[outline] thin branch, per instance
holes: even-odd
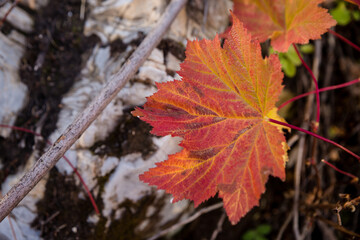
[[[199,217],[204,214],[212,211],[222,207],[223,205],[223,203],[221,201],[220,203],[204,208],[200,210],[190,217],[181,222],[178,223],[162,231],[148,239],[149,240],[154,240],[169,233],[174,231],[187,224],[195,220]]]
[[[219,220],[216,228],[212,234],[212,235],[210,239],[211,240],[216,240],[217,237],[220,232],[221,234],[223,224],[226,218],[226,214],[227,213],[223,212]]]
[[[331,226],[335,229],[349,235],[353,237],[360,238],[360,235],[347,229],[342,226],[341,226],[336,223],[329,220],[323,217],[319,216],[316,217],[316,218],[321,221]]]
[[[293,231],[295,235],[295,239],[300,240],[302,239],[301,236],[299,228],[299,206],[300,192],[301,174],[304,158],[304,157],[305,135],[303,133],[299,141],[299,147],[297,155],[297,159],[294,171],[295,178],[294,181],[294,188],[293,211],[292,209],[293,215],[292,213],[293,221]]]
[[[281,227],[277,235],[276,240],[279,240],[284,239],[282,237],[287,227],[291,221],[293,217],[294,211],[291,211]]]
[[[17,240],[16,233],[12,223],[11,217],[9,214],[7,217],[9,224],[12,234],[14,240]],[[2,197],[2,193],[0,189],[0,197]]]
[[[313,201],[316,201],[319,195],[319,193],[321,186],[321,181],[319,173],[319,170],[316,163],[317,163],[317,154],[318,142],[316,138],[312,141],[312,142],[310,154],[310,161],[313,168],[315,172],[316,184],[317,182],[315,189],[315,197]],[[319,75],[320,64],[322,60],[322,42],[321,40],[317,40],[313,43],[315,43],[315,52],[313,62],[312,70],[315,78],[318,79]],[[318,124],[313,129],[314,132],[317,133]],[[319,89],[317,89],[317,94],[319,94]],[[320,102],[320,98],[319,96],[319,100]]]
[[[317,111],[316,118],[316,124],[317,126],[315,128],[316,130],[320,120],[320,104],[319,89],[317,80],[309,66],[306,63],[302,57],[295,44],[293,44],[293,46],[299,58],[304,66],[307,70],[311,76],[315,85],[316,95],[316,100],[317,108],[316,106]]]
[[[155,47],[160,41],[162,37],[187,1],[185,0],[172,0],[157,25],[147,36],[136,50],[117,73],[111,77],[109,81],[96,98],[90,104],[67,128],[52,146],[17,183],[10,190],[0,201],[0,221],[2,221],[11,211],[35,186],[42,178],[57,162],[74,143],[125,85],[147,58]]]

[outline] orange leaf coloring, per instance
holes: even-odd
[[[269,37],[274,50],[281,52],[286,52],[292,43],[298,43],[303,44],[308,43],[310,39],[317,39],[331,27],[336,25],[336,21],[327,12],[327,10],[318,6],[324,0],[238,0],[234,0],[234,14],[242,21],[253,37],[257,39],[261,42],[266,41]]]
[[[281,119],[276,112],[275,104],[282,89],[282,75],[279,59],[274,55],[263,60],[258,42],[251,42],[251,36],[234,15],[234,23],[222,48],[218,35],[214,40],[188,41],[185,61],[181,65],[180,75],[183,80],[157,84],[158,92],[149,98],[143,109],[138,108],[132,113],[153,126],[152,133],[160,136],[169,135],[182,137],[182,151],[170,156],[168,160],[158,163],[156,167],[151,169],[140,176],[141,180],[173,194],[174,202],[186,198],[194,201],[195,207],[218,192],[223,201],[229,219],[234,224],[252,208],[258,204],[261,195],[265,188],[269,173],[284,180],[285,176],[285,163],[287,159],[287,146],[281,129],[268,122],[267,117]]]

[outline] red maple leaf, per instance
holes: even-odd
[[[318,6],[324,0],[238,0],[234,0],[234,14],[242,21],[253,37],[257,39],[261,42],[265,41],[270,38],[273,48],[277,51],[282,52],[286,52],[292,43],[298,43],[303,44],[308,43],[310,39],[319,39],[323,33],[327,32],[330,27],[336,25],[336,21],[327,12],[327,10]]]
[[[269,174],[285,179],[285,163],[287,159],[287,146],[281,129],[268,121],[269,117],[281,120],[276,111],[275,104],[282,89],[283,75],[278,57],[273,55],[263,60],[261,50],[258,42],[251,42],[251,37],[238,19],[234,16],[234,22],[222,49],[218,35],[213,40],[189,41],[186,50],[186,58],[179,73],[183,80],[157,84],[158,92],[148,98],[143,109],[138,108],[132,113],[153,126],[152,133],[160,136],[169,135],[182,137],[182,151],[170,156],[168,160],[158,163],[156,167],[151,169],[140,176],[141,180],[173,194],[174,202],[186,198],[194,201],[195,206],[218,193],[223,200],[225,208],[230,220],[234,224],[252,208],[258,204],[261,195],[265,190],[265,185]]]

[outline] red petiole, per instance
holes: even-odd
[[[357,179],[359,178],[354,175],[350,173],[346,172],[342,170],[341,170],[332,164],[327,161],[323,159],[322,158],[322,162],[323,162],[332,168],[336,171],[347,176],[356,180],[359,180]]]
[[[100,215],[100,212],[92,195],[85,182],[80,174],[77,170],[72,164],[68,158],[64,155],[63,157],[73,170],[76,175],[77,175],[85,190],[93,206],[96,213],[96,214]],[[43,138],[42,135],[31,130],[25,128],[0,124],[0,127],[14,129],[12,130],[16,130],[33,134],[33,135],[38,136]],[[52,145],[52,143],[48,140],[46,140],[47,144]]]
[[[358,51],[360,51],[360,47],[353,43],[349,40],[341,35],[335,32],[330,29],[328,29],[328,32],[332,34],[340,39],[352,47]]]
[[[307,130],[301,128],[284,122],[278,121],[274,119],[269,118],[269,122],[270,122],[283,126],[299,131],[303,132],[314,137],[324,141],[330,143],[339,148],[340,148],[348,153],[354,157],[359,161],[360,161],[360,156],[359,156],[348,149],[335,142],[321,136],[317,134]]]
[[[332,86],[327,87],[319,89],[319,92],[323,92],[331,90],[333,90],[349,86],[354,84],[360,82],[360,78],[353,80],[349,82]],[[309,91],[311,92],[304,93],[290,99],[285,102],[278,107],[278,109],[280,109],[284,107],[288,104],[302,98],[312,94],[316,93],[316,91]]]
[[[293,44],[293,46],[299,58],[304,66],[308,71],[312,78],[315,85],[316,101],[316,106],[317,104],[316,110],[317,108],[316,123],[317,123],[316,126],[318,126],[320,119],[320,103],[319,90],[318,83],[311,69],[310,68],[303,59],[295,44]]]

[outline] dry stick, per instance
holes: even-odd
[[[295,178],[294,181],[294,200],[292,213],[293,221],[293,230],[295,235],[295,239],[299,240],[302,239],[301,236],[299,228],[299,205],[300,191],[301,173],[303,162],[304,156],[305,136],[306,135],[302,135],[300,138],[299,143],[299,147],[297,157],[297,159],[294,171]]]
[[[2,221],[11,211],[35,186],[41,179],[56,163],[75,142],[110,102],[124,86],[128,81],[132,77],[147,58],[155,47],[160,41],[162,37],[186,2],[188,0],[173,0],[169,5],[155,28],[149,34],[116,74],[112,76],[110,80],[99,94],[81,114],[67,128],[64,132],[52,146],[34,165],[6,195],[0,200],[0,221]]]
[[[298,211],[299,207],[300,191],[301,175],[304,156],[305,137],[306,136],[302,135],[299,142],[299,150],[296,164],[294,172],[295,172],[294,188],[295,192],[294,191],[293,220],[293,229],[295,236],[297,240],[303,239],[306,233],[304,230],[301,234],[299,227],[299,213]],[[313,80],[312,86],[315,86],[316,94],[317,111],[316,112],[316,123],[313,129],[316,132],[319,125],[320,115],[320,101],[318,84],[315,76],[313,72],[305,62],[297,48],[295,44],[292,44],[299,58],[304,66],[310,74]],[[303,126],[304,128],[309,121],[310,117],[311,106],[314,98],[311,94],[307,100],[305,111],[304,122]],[[318,72],[317,67],[320,59],[315,59],[314,64],[316,72]]]
[[[321,58],[322,52],[321,50],[322,48],[321,40],[317,40],[316,42],[315,40],[315,53],[313,63],[313,68],[312,66],[314,76],[317,80],[319,76],[319,70],[322,57]],[[316,156],[318,141],[317,143],[317,139],[314,139],[311,150],[311,163],[315,171],[315,173],[317,181],[317,188],[315,196],[317,198],[321,183],[319,175],[319,171],[316,164],[315,160]],[[319,90],[317,87],[316,92],[319,102],[320,102]],[[317,128],[318,127],[314,128],[317,129]],[[316,129],[315,132],[316,134]]]
[[[14,229],[10,215],[8,216],[7,217],[9,224],[12,234],[14,240],[17,240],[15,229]],[[2,194],[0,190],[0,197],[2,197]]]
[[[302,134],[300,136],[299,144],[299,148],[297,156],[297,159],[294,171],[294,189],[293,210],[292,208],[293,214],[293,221],[292,228],[296,239],[299,240],[301,239],[301,236],[299,228],[299,205],[300,191],[301,175],[304,158],[305,136],[306,135]],[[314,100],[314,95],[310,95],[307,99],[305,110],[304,118],[302,126],[303,128],[307,127],[307,124],[310,118],[312,106],[312,104]],[[312,85],[312,89],[314,85],[314,83],[313,82]]]
[[[218,203],[202,209],[200,210],[190,217],[181,222],[178,223],[162,231],[147,240],[154,240],[171,232],[176,230],[184,225],[185,225],[193,221],[199,217],[203,214],[207,213],[222,207],[223,205],[223,203],[221,202],[219,203]]]
[[[277,235],[276,240],[279,240],[284,239],[282,237],[287,227],[291,221],[293,217],[294,212],[292,211],[291,211],[286,219],[282,225]]]
[[[211,240],[216,240],[217,237],[220,232],[221,234],[223,224],[226,218],[226,214],[227,213],[223,212],[217,224],[217,226],[215,230],[214,230],[210,239]]]
[[[316,216],[316,220],[317,219],[331,226],[335,229],[349,235],[353,237],[360,238],[360,235],[347,229],[342,226],[341,226],[336,223],[329,220],[325,218],[320,216]]]

